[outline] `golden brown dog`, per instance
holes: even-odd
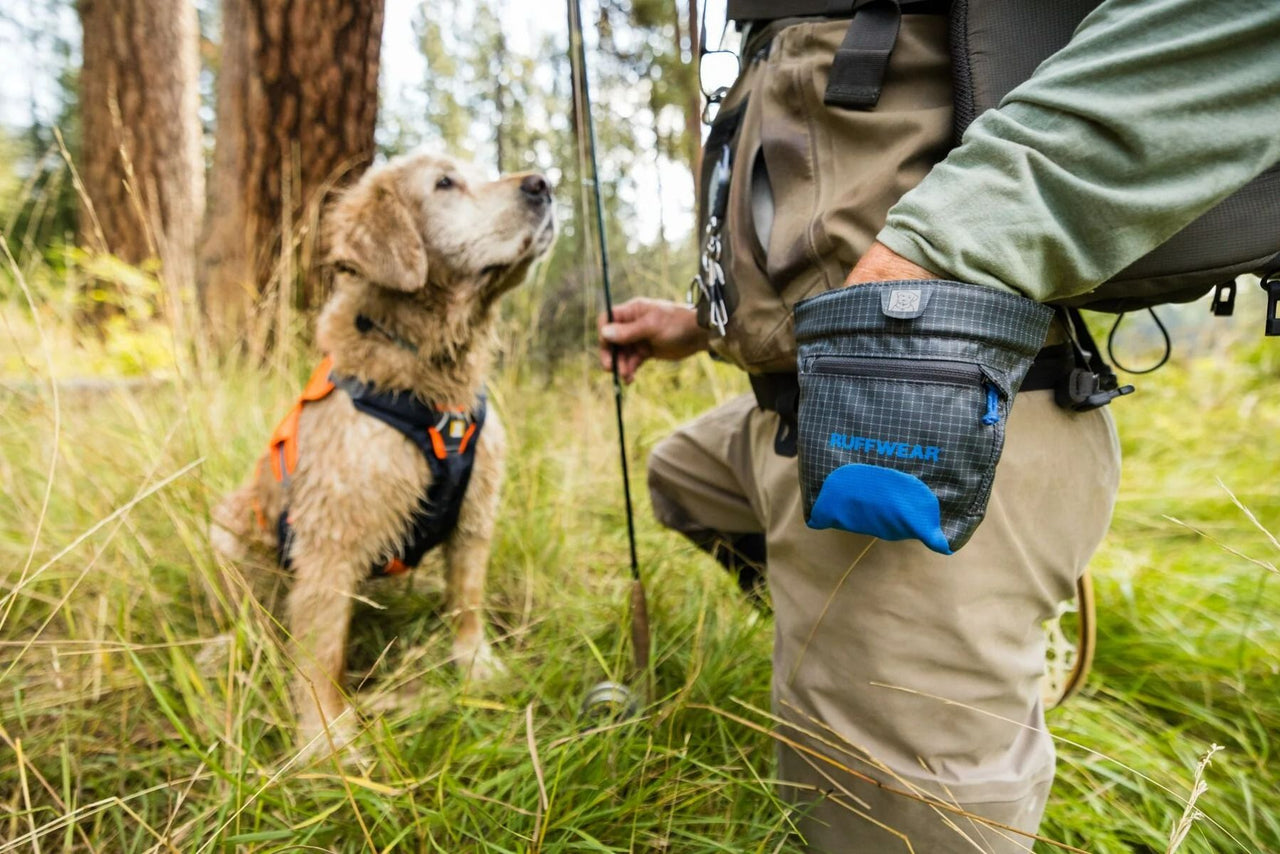
[[[232,559],[246,556],[246,545],[286,556],[292,577],[285,610],[298,670],[293,689],[302,746],[319,746],[326,726],[339,743],[349,740],[354,728],[340,684],[356,585],[401,548],[434,478],[427,452],[403,432],[356,408],[352,387],[410,394],[417,403],[466,411],[476,406],[492,356],[497,299],[523,280],[531,264],[549,248],[555,231],[550,189],[541,175],[528,173],[487,180],[470,167],[444,157],[416,153],[371,170],[334,205],[324,219],[325,260],[334,270],[335,288],[318,321],[317,337],[340,387],[296,408],[291,447],[269,451],[246,484],[226,498],[213,513],[212,539],[216,548]],[[474,445],[473,464],[454,526],[443,542],[449,607],[455,621],[454,660],[481,679],[499,668],[484,634],[483,591],[503,472],[504,432],[491,409]],[[282,553],[277,520],[287,512],[289,535]]]

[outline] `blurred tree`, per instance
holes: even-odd
[[[513,0],[442,0],[421,12],[414,26],[426,65],[426,137],[455,152],[496,165],[500,171],[542,170],[552,177],[560,216],[560,236],[539,277],[507,303],[505,310],[526,322],[536,315],[536,331],[521,357],[549,367],[565,357],[582,355],[593,337],[601,283],[587,145],[565,26],[554,32],[548,20],[537,21],[543,36],[531,49],[519,50]],[[698,7],[669,0],[605,0],[603,5],[585,0],[583,9],[605,223],[616,300],[635,293],[683,294],[684,269],[669,262],[670,225],[664,222],[661,175],[675,164],[687,167],[700,142],[700,101],[693,66],[696,52],[685,23]],[[658,224],[657,237],[640,236],[636,223]],[[545,8],[567,18],[567,6]]]
[[[688,0],[687,11],[687,26],[685,34],[687,41],[687,67],[685,85],[685,118],[686,144],[688,151],[688,160],[696,189],[699,185],[698,177],[701,171],[701,156],[702,144],[701,133],[702,97],[698,77],[699,63],[703,45],[698,2],[694,0]],[[676,26],[679,32],[679,20],[677,11]],[[681,51],[686,49],[682,44]]]
[[[427,109],[425,120],[446,149],[470,154],[475,153],[469,139],[470,121],[468,109],[464,102],[468,100],[471,93],[464,91],[469,78],[464,68],[465,63],[458,37],[459,10],[456,3],[437,3],[429,10],[423,6],[415,22],[420,48],[426,61],[426,78],[423,82],[427,97]]]
[[[241,333],[253,307],[269,283],[278,287],[277,298],[306,310],[316,307],[323,298],[320,272],[313,264],[318,213],[328,192],[356,177],[372,161],[378,98],[378,71],[384,0],[223,0],[223,28],[217,98],[216,139],[211,176],[210,212],[201,249],[201,295],[215,340],[232,344]]]
[[[78,243],[91,250],[111,253],[133,265],[158,256],[172,295],[188,293],[194,279],[194,250],[203,208],[204,172],[198,116],[198,29],[195,7],[185,0],[79,0],[78,9],[83,31],[83,63],[79,79],[83,141],[79,164],[85,194],[78,226]],[[100,321],[102,311],[92,312]]]

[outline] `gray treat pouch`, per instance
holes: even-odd
[[[983,517],[1003,443],[1010,405],[1047,333],[1053,310],[1026,298],[987,287],[940,280],[909,280],[865,284],[832,291],[797,304],[795,311],[800,392],[798,452],[806,520],[811,528],[836,528],[890,540],[917,539],[936,552],[949,555],[966,543]]]

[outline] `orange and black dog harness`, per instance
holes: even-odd
[[[409,392],[377,391],[372,385],[333,374],[331,358],[326,357],[313,373],[298,400],[272,434],[266,456],[276,481],[287,483],[298,464],[298,427],[303,406],[325,398],[337,388],[347,393],[356,409],[393,427],[415,444],[426,458],[432,477],[394,554],[371,568],[373,576],[400,574],[417,566],[425,554],[448,536],[455,527],[474,464],[476,446],[487,413],[486,395],[481,391],[474,409],[440,407],[423,403]],[[279,538],[278,557],[282,566],[289,567],[292,538],[291,518],[287,506],[275,522]],[[269,523],[259,509],[258,522],[265,528]]]

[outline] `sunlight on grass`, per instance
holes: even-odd
[[[577,714],[584,690],[603,679],[627,678],[627,550],[609,381],[579,360],[539,375],[513,326],[513,351],[491,386],[513,444],[491,576],[492,629],[509,674],[484,690],[468,687],[449,666],[439,566],[433,559],[410,578],[367,585],[356,619],[349,681],[366,710],[402,688],[416,692],[413,707],[364,719],[365,768],[291,763],[287,657],[271,615],[225,597],[226,579],[237,571],[214,558],[204,535],[209,504],[244,475],[314,360],[311,353],[284,354],[278,370],[210,361],[179,367],[163,356],[113,357],[111,347],[167,353],[163,335],[84,342],[46,286],[34,287],[47,344],[42,347],[28,307],[8,284],[0,311],[0,556],[0,744],[0,851],[437,851],[788,851],[789,816],[771,785],[773,740],[768,731],[770,621],[755,614],[712,562],[652,522],[641,476],[633,486],[655,644],[656,703],[638,720],[583,733]],[[1049,719],[1059,742],[1060,772],[1042,832],[1048,838],[1099,854],[1168,851],[1191,798],[1202,815],[1175,845],[1180,854],[1280,850],[1280,770],[1271,750],[1280,725],[1280,581],[1273,579],[1280,498],[1274,484],[1280,449],[1279,355],[1273,345],[1249,346],[1224,359],[1187,360],[1162,370],[1114,408],[1124,441],[1126,473],[1113,531],[1096,560],[1100,648],[1089,687]],[[642,473],[647,450],[677,423],[746,389],[742,376],[704,360],[650,370],[625,397],[633,471]],[[128,376],[143,369],[146,384],[78,384],[72,379]],[[1206,768],[1196,768],[1214,743],[1223,747]]]

